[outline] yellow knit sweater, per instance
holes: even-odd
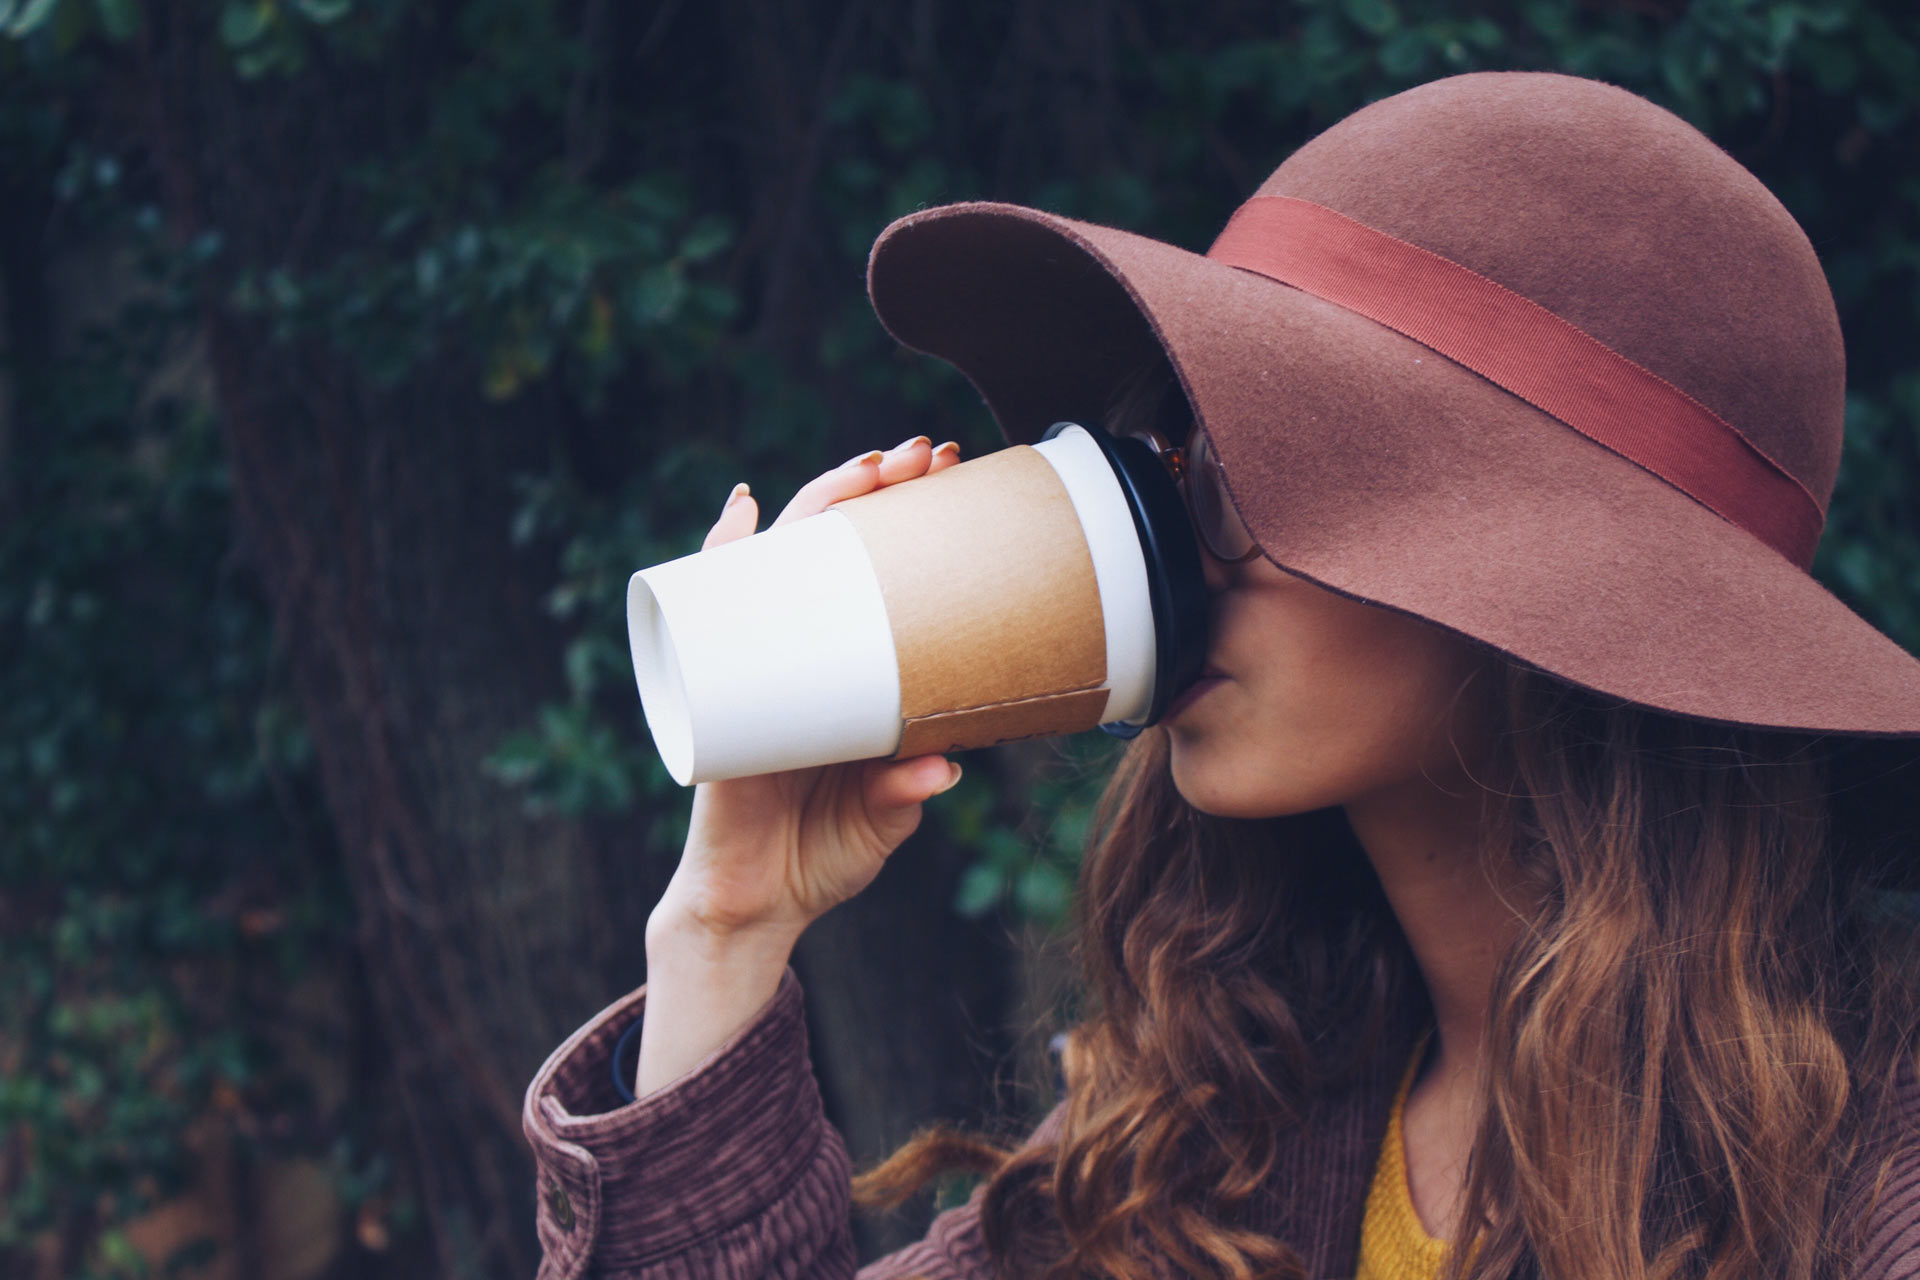
[[[1395,1098],[1386,1133],[1366,1202],[1356,1280],[1436,1280],[1447,1252],[1447,1243],[1428,1235],[1411,1201],[1402,1135],[1404,1104],[1422,1053],[1417,1051]]]

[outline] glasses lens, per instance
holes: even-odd
[[[1229,498],[1220,466],[1204,432],[1195,430],[1190,437],[1187,453],[1187,489],[1197,531],[1213,555],[1219,560],[1231,562],[1245,558],[1255,548],[1254,540]]]

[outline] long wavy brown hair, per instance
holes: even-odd
[[[1842,1275],[1883,1151],[1896,1070],[1913,1059],[1919,1008],[1914,919],[1887,908],[1888,873],[1906,858],[1863,813],[1847,766],[1818,738],[1688,720],[1597,695],[1520,664],[1497,659],[1484,692],[1496,700],[1511,777],[1509,842],[1487,852],[1490,873],[1527,884],[1530,914],[1490,993],[1491,1064],[1465,1194],[1475,1247],[1450,1251],[1454,1280],[1550,1277],[1824,1277]],[[961,1165],[986,1174],[981,1222],[1004,1277],[1300,1277],[1301,1258],[1248,1223],[1285,1133],[1314,1097],[1360,1069],[1394,1018],[1425,1017],[1424,995],[1407,947],[1363,852],[1338,809],[1261,821],[1218,819],[1192,809],[1171,784],[1165,731],[1149,730],[1128,746],[1099,801],[1077,895],[1077,949],[1089,1014],[1071,1033],[1064,1118],[1054,1138],[1012,1149],[944,1128],[921,1135],[855,1183],[863,1205],[897,1203],[936,1171]]]

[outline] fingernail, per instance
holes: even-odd
[[[950,774],[948,780],[934,791],[932,795],[939,795],[953,788],[960,781],[962,774],[962,767],[956,762],[949,762]]]
[[[735,484],[723,506],[723,511],[730,509],[742,499],[750,495],[750,490],[746,481]]]
[[[957,457],[960,451],[960,447],[956,441],[947,441],[936,447],[932,452],[936,457],[943,453],[949,453]]]
[[[871,462],[878,463],[885,456],[882,450],[876,449],[855,457],[842,464],[842,469]]]
[[[904,452],[918,445],[931,443],[928,437],[921,435],[904,441],[887,452],[891,454]]]

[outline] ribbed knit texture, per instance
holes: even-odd
[[[1887,1140],[1895,1156],[1867,1218],[1864,1242],[1855,1264],[1854,1275],[1862,1280],[1915,1280],[1920,1277],[1920,1079],[1908,1072],[1899,1079],[1894,1110],[1899,1119]]]
[[[620,1280],[851,1280],[857,1273],[851,1234],[850,1163],[840,1134],[827,1122],[809,1061],[801,989],[789,970],[772,1000],[747,1026],[681,1079],[637,1102],[623,1105],[612,1083],[608,1060],[619,1037],[643,1013],[644,988],[614,1003],[558,1048],[529,1086],[522,1121],[537,1162],[537,1227],[544,1254],[538,1280],[594,1276]],[[1299,1249],[1312,1280],[1354,1280],[1370,1187],[1389,1147],[1394,1101],[1418,1028],[1390,1032],[1348,1088],[1310,1103],[1298,1129],[1282,1139],[1274,1173],[1246,1223]],[[1895,1160],[1870,1214],[1854,1280],[1920,1280],[1920,1086],[1909,1073],[1901,1082],[1889,1142]],[[968,1203],[938,1216],[924,1240],[858,1271],[858,1280],[994,1280],[980,1227],[978,1191]],[[1046,1141],[1056,1132],[1063,1112],[1057,1107],[1028,1141]],[[1380,1272],[1379,1280],[1427,1273]]]
[[[1412,1201],[1403,1140],[1404,1107],[1420,1057],[1416,1053],[1396,1094],[1366,1202],[1356,1280],[1436,1280],[1446,1257],[1447,1243],[1428,1234]]]

